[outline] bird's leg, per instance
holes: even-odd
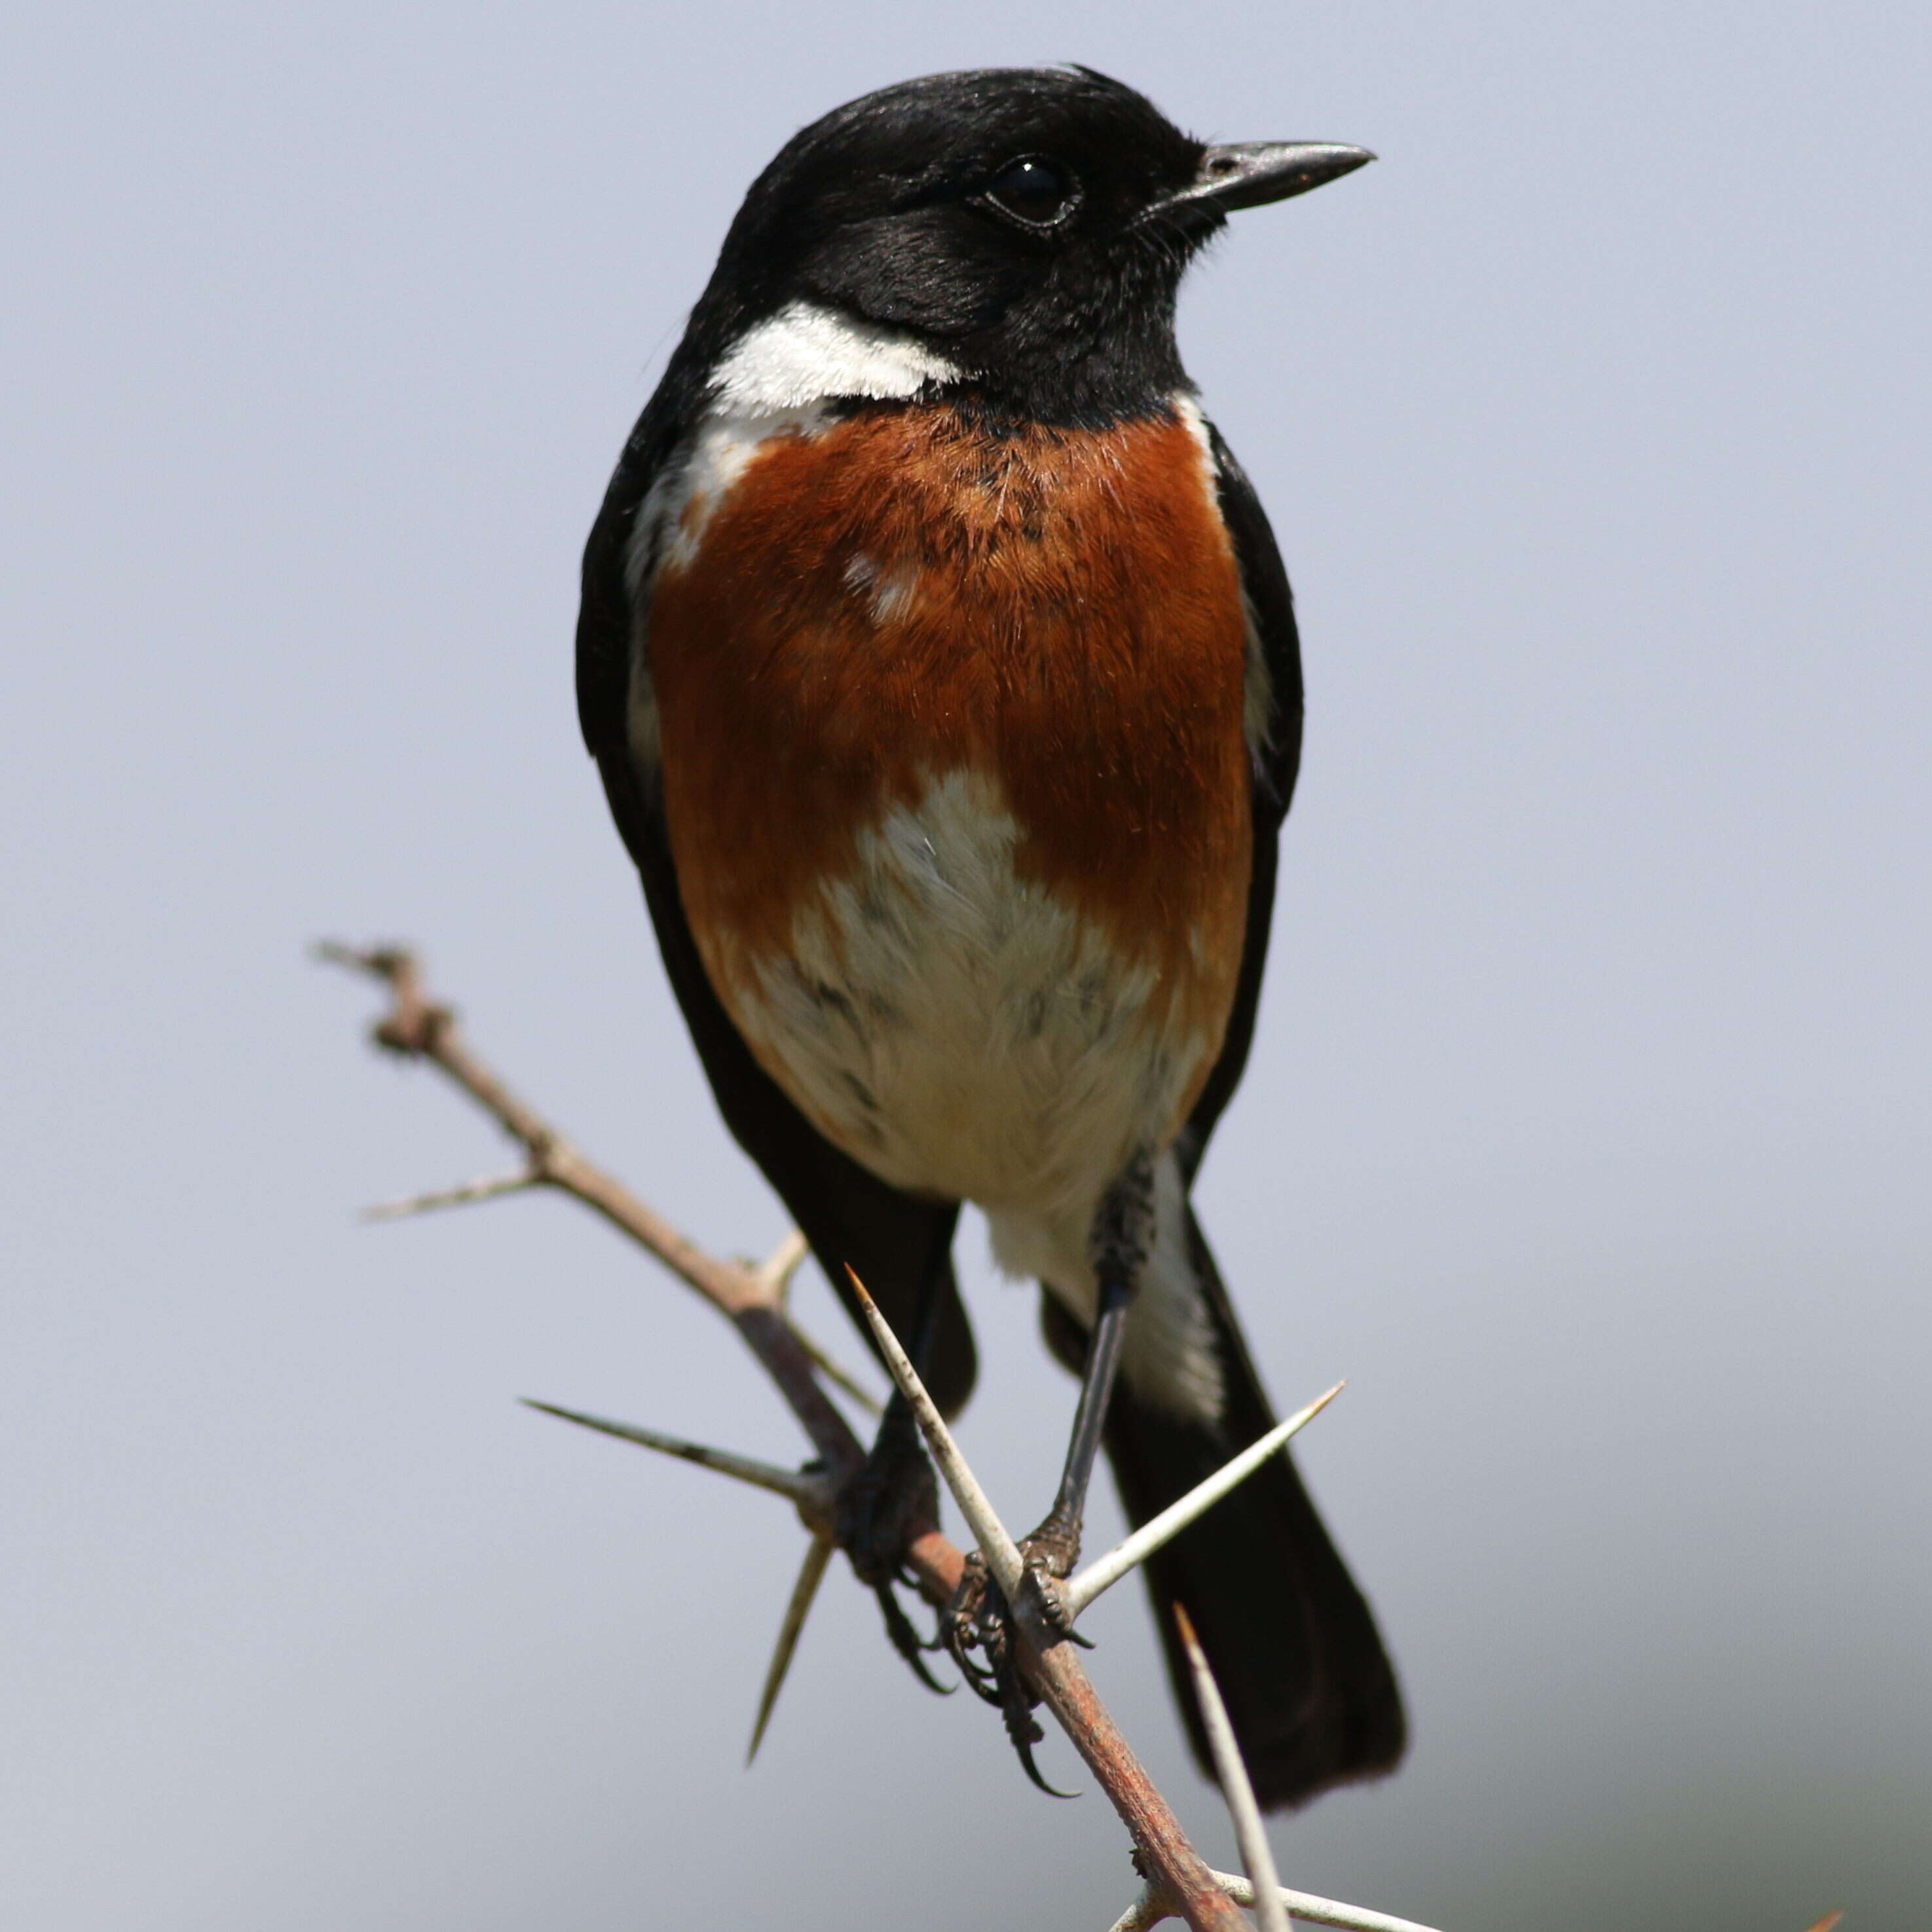
[[[1079,1556],[1086,1500],[1120,1360],[1129,1310],[1153,1238],[1154,1208],[1152,1165],[1143,1155],[1133,1160],[1104,1195],[1090,1234],[1090,1254],[1096,1282],[1096,1316],[1089,1340],[1065,1465],[1054,1502],[1045,1519],[1020,1544],[1030,1565],[1058,1580],[1070,1575]]]
[[[1094,1219],[1090,1251],[1096,1280],[1096,1306],[1065,1465],[1054,1504],[1041,1524],[1020,1544],[1046,1622],[1061,1636],[1071,1637],[1048,1582],[1069,1576],[1079,1555],[1086,1498],[1121,1357],[1128,1310],[1152,1240],[1154,1219],[1152,1164],[1144,1155],[1136,1159],[1109,1188]],[[977,1694],[1002,1707],[1018,1747],[1016,1719],[1028,1706],[1012,1660],[1010,1607],[977,1556],[970,1558],[959,1592],[940,1621],[940,1637]],[[1021,1750],[1029,1775],[1041,1784],[1027,1750]],[[969,1654],[976,1648],[986,1661],[976,1663]]]
[[[1056,1580],[1070,1575],[1080,1552],[1086,1498],[1118,1370],[1134,1282],[1124,1273],[1100,1276],[1095,1324],[1090,1337],[1081,1389],[1064,1471],[1053,1505],[1041,1523],[1020,1543],[1030,1566],[1036,1565]]]
[[[927,1669],[922,1653],[938,1646],[920,1636],[898,1599],[896,1585],[911,1581],[905,1570],[905,1551],[915,1534],[938,1521],[937,1483],[914,1412],[904,1396],[896,1389],[889,1400],[867,1459],[839,1491],[836,1508],[836,1534],[858,1576],[876,1595],[892,1644],[928,1688],[943,1694],[950,1688],[940,1684]],[[928,1270],[916,1300],[908,1352],[916,1368],[925,1374],[935,1337],[946,1270],[937,1266]]]

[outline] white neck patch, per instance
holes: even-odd
[[[802,299],[793,302],[742,336],[719,364],[712,390],[717,405],[726,411],[762,413],[804,409],[820,401],[842,398],[902,399],[912,397],[928,383],[955,381],[962,372],[908,334],[842,315]]]

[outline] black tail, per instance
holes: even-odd
[[[1149,1562],[1145,1572],[1172,1679],[1197,1761],[1212,1774],[1204,1734],[1171,1608],[1178,1600],[1192,1618],[1232,1720],[1258,1801],[1267,1809],[1299,1804],[1333,1785],[1372,1778],[1394,1768],[1406,1746],[1406,1722],[1396,1682],[1369,1607],[1333,1545],[1286,1453],[1275,1456]],[[1138,1526],[1205,1478],[1276,1420],[1254,1370],[1214,1262],[1190,1212],[1190,1232],[1202,1285],[1216,1322],[1228,1398],[1222,1426],[1214,1429],[1138,1401],[1124,1376],[1113,1396],[1105,1442],[1128,1518]],[[1043,1322],[1055,1354],[1077,1369],[1084,1352],[1084,1334],[1050,1295],[1042,1295]]]

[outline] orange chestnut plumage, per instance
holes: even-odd
[[[763,445],[720,502],[688,507],[703,535],[688,562],[667,561],[653,590],[651,662],[662,740],[666,808],[686,914],[713,973],[734,974],[784,950],[802,904],[852,868],[856,838],[953,770],[980,775],[1016,821],[1016,871],[1100,926],[1122,957],[1152,969],[1162,992],[1218,1049],[1239,966],[1250,860],[1250,780],[1243,727],[1247,638],[1238,578],[1195,432],[1177,413],[1095,432],[987,435],[958,410],[863,411],[818,435],[777,435]]]

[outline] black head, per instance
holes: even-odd
[[[928,76],[880,91],[836,110],[792,139],[754,183],[732,226],[692,330],[716,354],[747,328],[800,300],[917,339],[992,402],[1062,417],[1109,416],[1169,392],[1182,379],[1173,331],[1175,294],[1188,260],[1233,209],[1302,192],[1372,158],[1363,149],[1308,143],[1211,147],[1173,126],[1143,95],[1102,75],[1078,68],[980,70]]]

